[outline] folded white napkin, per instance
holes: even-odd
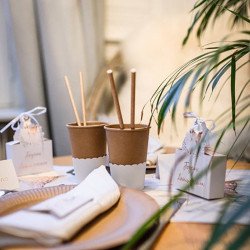
[[[39,243],[46,245],[55,245],[69,239],[80,229],[86,224],[98,215],[113,206],[118,200],[120,196],[119,188],[115,182],[107,172],[104,166],[101,166],[89,174],[85,180],[72,190],[64,194],[59,195],[24,210],[21,210],[6,216],[0,218],[0,232],[10,235],[22,238],[32,239]],[[0,233],[0,247],[2,241]]]

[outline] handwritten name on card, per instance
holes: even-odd
[[[6,153],[7,159],[12,159],[17,175],[20,176],[34,174],[51,171],[53,163],[52,150],[52,141],[45,139],[39,147],[37,144],[31,145],[25,144],[25,148],[20,142],[15,141],[7,142],[6,145]]]
[[[0,161],[0,190],[14,190],[19,188],[19,184],[15,169],[13,164],[12,160],[2,160],[4,161]]]

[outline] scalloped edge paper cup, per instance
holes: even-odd
[[[148,125],[140,124],[135,124],[135,129],[131,129],[129,124],[124,124],[125,129],[120,129],[119,124],[113,124],[104,126],[106,133],[106,138],[108,146],[109,158],[109,164],[111,172],[111,175],[118,184],[128,187],[138,189],[143,189],[144,185],[146,164],[147,152],[148,145],[149,131],[150,127]]]
[[[106,139],[104,127],[107,123],[96,121],[88,121],[86,126],[79,126],[75,123],[71,123],[66,125],[68,129],[71,147],[73,164],[75,171],[76,178],[79,182],[86,178],[88,174],[96,168],[102,165],[105,165],[106,161]]]

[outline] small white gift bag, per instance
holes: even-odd
[[[42,114],[46,112],[46,107],[37,107],[29,111],[22,113],[5,126],[0,132],[3,133],[10,126],[15,132],[14,136],[13,141],[6,143],[6,155],[7,159],[12,159],[16,172],[18,176],[33,174],[44,172],[52,170],[53,161],[52,146],[52,141],[44,138],[44,134],[40,125],[35,117]]]
[[[187,132],[181,148],[176,150],[175,157],[175,169],[173,177],[173,183],[175,188],[186,191],[188,192],[207,199],[215,199],[224,197],[224,189],[226,165],[226,157],[227,156],[215,153],[210,149],[209,140],[211,132],[215,126],[213,122],[213,128],[208,129],[205,121],[201,119],[191,112],[183,113],[185,118],[196,118],[195,122],[192,128]],[[194,182],[192,187],[185,189],[193,180]]]

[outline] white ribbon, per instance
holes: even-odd
[[[182,115],[186,118],[195,118],[196,120],[193,128],[194,132],[198,134],[198,133],[202,133],[204,130],[203,124],[205,126],[206,126],[206,122],[212,122],[212,124],[211,128],[208,129],[211,131],[215,128],[215,122],[212,120],[204,120],[199,117],[193,112],[186,112]]]
[[[21,113],[21,114],[16,117],[11,121],[4,127],[0,130],[0,133],[2,133],[8,128],[11,126],[11,128],[15,131],[19,129],[19,122],[16,127],[15,124],[23,117],[28,117],[36,123],[34,124],[39,124],[39,123],[35,117],[40,115],[46,113],[47,109],[44,107],[37,107],[33,109],[26,112]]]

